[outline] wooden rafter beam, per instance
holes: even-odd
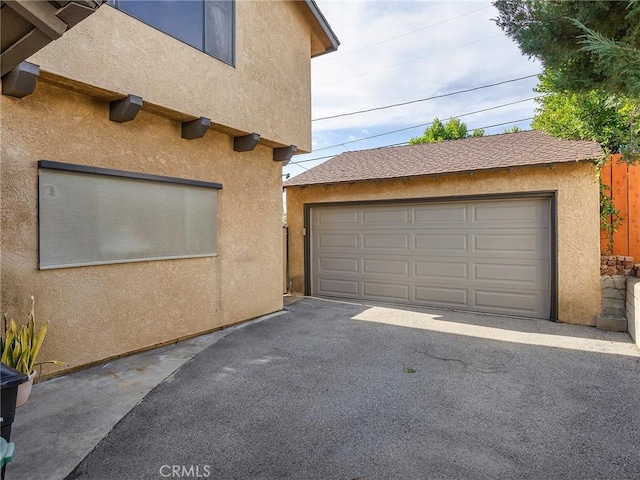
[[[67,28],[67,24],[61,20],[56,16],[57,12],[56,8],[48,2],[44,1],[30,0],[5,0],[5,4],[13,10],[31,23],[39,30],[53,40],[60,38]]]
[[[34,29],[2,53],[0,65],[0,76],[4,76],[8,73],[25,59],[29,57],[52,41],[43,32]]]
[[[52,41],[58,38],[65,32],[89,16],[102,4],[102,0],[83,0],[50,2],[42,0],[3,0],[2,5],[1,28],[3,33],[2,38],[2,50],[0,54],[1,76],[8,74],[11,70]]]

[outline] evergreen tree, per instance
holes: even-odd
[[[498,0],[493,4],[499,10],[499,17],[493,21],[509,36],[517,42],[522,52],[541,61],[545,68],[555,71],[555,84],[560,90],[581,91],[596,89],[632,97],[640,98],[640,1],[635,0],[619,1],[578,1]]]

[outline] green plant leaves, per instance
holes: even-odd
[[[31,300],[32,302],[27,324],[19,327],[15,321],[11,320],[7,326],[5,313],[5,337],[2,342],[2,350],[1,361],[6,364],[25,374],[29,375],[33,370],[35,366],[47,363],[63,366],[67,364],[56,360],[41,362],[36,362],[39,353],[47,333],[48,325],[46,322],[36,333],[35,316],[35,301],[32,295]]]

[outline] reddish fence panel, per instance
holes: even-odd
[[[602,169],[602,179],[604,184],[610,187],[614,205],[620,212],[623,221],[613,236],[613,255],[630,256],[640,260],[640,164],[630,165],[620,161],[621,155],[612,155],[611,159]],[[606,235],[601,231],[601,251],[606,253],[607,247]]]
[[[628,256],[628,240],[629,236],[628,225],[628,167],[626,163],[620,162],[619,155],[613,155],[611,161],[612,174],[611,193],[614,204],[619,213],[622,222],[613,235],[614,255],[617,250],[621,251],[616,255],[621,255]]]
[[[636,262],[640,262],[640,163],[629,167],[628,186],[628,226],[629,256],[636,258]]]

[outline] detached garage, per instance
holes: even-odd
[[[597,142],[559,140],[537,131],[530,131],[430,144],[347,152],[286,182],[289,235],[289,275],[292,293],[483,312],[592,325],[600,311],[599,256],[599,190],[592,161],[604,155]]]

